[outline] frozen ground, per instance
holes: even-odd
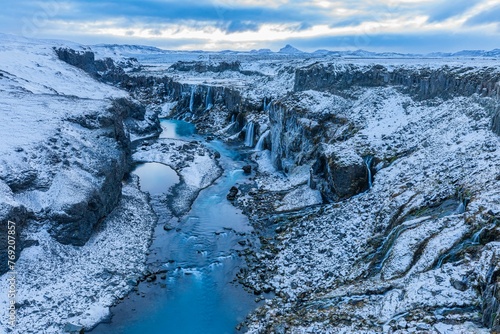
[[[176,216],[180,217],[189,211],[192,203],[197,196],[199,191],[211,185],[221,174],[222,170],[214,158],[214,152],[201,145],[196,141],[190,142],[178,139],[158,139],[153,145],[144,145],[133,155],[133,159],[137,162],[158,162],[169,166],[179,174],[180,178],[180,183],[175,186],[172,191],[175,195],[176,200],[170,204],[171,209]]]
[[[166,87],[137,87],[161,94],[147,110],[148,118],[163,107],[162,115],[175,115],[197,122],[206,131],[235,142],[245,137],[244,125],[250,121],[255,124],[257,138],[270,129],[266,150],[251,153],[257,169],[249,189],[243,187],[237,202],[262,230],[262,249],[252,256],[253,263],[243,280],[258,293],[273,290],[277,296],[251,315],[247,323],[250,333],[380,333],[488,333],[481,316],[495,306],[499,267],[500,137],[491,130],[493,114],[498,113],[499,81],[483,81],[498,78],[498,62],[495,58],[411,59],[406,57],[361,59],[359,53],[351,59],[330,54],[320,58],[298,55],[164,52],[148,48],[95,46],[99,57],[121,58],[134,55],[143,61],[143,70],[130,76],[167,76],[182,84],[224,87],[211,108],[205,108],[204,90],[199,90],[196,110],[170,99]],[[0,191],[2,215],[13,207],[25,207],[31,224],[23,231],[23,238],[33,241],[18,260],[18,333],[59,333],[67,322],[89,327],[107,315],[107,308],[133,286],[143,267],[151,229],[156,219],[134,179],[127,182],[117,206],[102,220],[83,247],[56,243],[47,212],[64,212],[73,198],[85,203],[87,195],[105,184],[105,173],[120,166],[123,153],[117,142],[116,119],[109,110],[111,98],[126,97],[127,93],[91,79],[85,73],[58,60],[51,47],[67,46],[81,51],[89,48],[65,42],[28,40],[0,34]],[[137,148],[132,161],[154,161],[166,164],[177,170],[182,181],[174,190],[184,200],[169,204],[178,215],[185,213],[196,194],[221,174],[214,153],[197,143],[162,138],[153,144],[146,142]],[[430,98],[416,92],[419,87],[377,84],[362,76],[381,66],[391,74],[408,73],[425,79],[429,71],[447,73],[456,80],[456,95]],[[353,187],[355,193],[331,199],[318,191],[341,186],[335,170],[342,169],[347,179],[357,167],[363,187]],[[215,71],[181,71],[169,67],[178,61],[202,61],[217,65],[241,59],[239,70]],[[365,80],[366,86],[320,87],[323,74],[325,81],[335,78]],[[364,157],[373,156],[373,186],[368,188]],[[318,68],[314,80],[298,80],[297,72]],[[462,96],[461,86],[484,89],[479,94]],[[4,319],[7,296],[0,297]],[[2,290],[6,287],[6,275],[0,279]],[[125,130],[118,134],[128,140],[130,134]],[[437,86],[450,83],[437,77]],[[284,170],[276,171],[278,161]],[[240,101],[234,91],[241,93]]]
[[[96,81],[80,70],[58,60],[52,48],[56,46],[65,46],[80,50],[86,49],[73,43],[31,40],[0,34],[0,175],[1,219],[26,219],[24,229],[18,228],[23,240],[30,240],[31,247],[25,248],[17,262],[17,324],[14,333],[61,333],[67,322],[90,327],[108,315],[108,307],[118,298],[123,296],[141,274],[152,227],[155,221],[144,194],[138,191],[135,179],[125,185],[118,206],[101,221],[96,231],[84,246],[63,245],[54,240],[50,212],[64,219],[65,212],[78,202],[84,203],[101,190],[110,189],[107,182],[113,178],[109,173],[121,174],[125,168],[122,151],[115,138],[115,132],[122,125],[112,128],[114,116],[109,110],[113,99],[129,96],[126,92]],[[7,333],[7,293],[0,295],[0,333]],[[29,214],[23,218],[9,214],[11,208],[24,208]],[[6,274],[0,278],[1,291],[7,291]],[[111,187],[120,192],[121,179]]]
[[[268,248],[257,254],[261,270],[253,270],[249,278],[260,291],[271,285],[279,296],[258,312],[250,328],[251,333],[289,328],[291,333],[357,333],[384,332],[485,333],[490,332],[478,324],[481,307],[481,287],[489,273],[498,269],[498,263],[490,253],[499,251],[497,242],[488,243],[498,232],[498,224],[493,223],[500,212],[500,151],[500,138],[490,130],[492,111],[488,105],[488,99],[458,97],[450,100],[416,101],[392,88],[356,88],[356,100],[341,99],[337,96],[311,91],[298,93],[299,108],[309,108],[312,116],[320,110],[348,120],[355,130],[354,135],[340,143],[324,144],[324,152],[340,158],[337,163],[345,165],[356,164],[360,157],[370,154],[379,160],[372,189],[344,201],[326,206],[320,215],[306,212],[285,223]],[[281,187],[270,187],[269,170],[265,152],[256,160],[265,177],[260,180],[267,191],[282,191]],[[440,206],[448,198],[457,198],[452,206],[438,215],[430,208]],[[445,255],[458,249],[459,258],[449,263]],[[468,201],[465,214],[460,206],[465,197]],[[290,173],[290,187],[295,170]]]
[[[53,239],[44,229],[26,232],[28,238],[39,241],[37,245],[24,250],[16,265],[17,277],[17,322],[14,333],[62,333],[64,326],[68,323],[89,328],[110,316],[109,309],[118,298],[122,298],[133,288],[145,269],[146,254],[156,218],[150,207],[145,194],[138,190],[136,178],[123,187],[123,196],[118,206],[102,223],[90,240],[82,247],[62,245]],[[7,301],[4,293],[0,298],[2,319],[6,319]],[[0,284],[1,291],[7,291],[7,283],[4,276]],[[1,332],[6,333],[6,327],[2,327]]]

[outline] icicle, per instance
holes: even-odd
[[[191,93],[189,105],[189,109],[192,113],[193,112],[194,106],[195,89],[195,87],[193,87],[191,91]]]
[[[269,135],[270,131],[268,130],[261,135],[256,145],[255,150],[258,151],[262,151],[264,147],[264,142],[268,135]]]
[[[246,131],[245,146],[249,147],[253,147],[254,135],[254,123],[252,122],[250,122],[247,124]]]
[[[372,187],[372,180],[371,165],[374,157],[368,156],[364,158],[364,161],[367,169],[367,173],[368,177],[367,176],[368,182],[369,189],[373,188]]]

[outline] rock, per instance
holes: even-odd
[[[495,133],[500,136],[500,110],[497,110],[497,111],[493,117],[492,122],[492,131]]]
[[[95,63],[95,56],[93,52],[87,51],[83,51],[79,52],[68,48],[59,48],[54,50],[55,51],[59,59],[69,64],[79,68],[90,74],[95,76],[97,73],[97,69]]]
[[[64,331],[71,334],[83,334],[84,332],[84,327],[80,325],[76,325],[71,323],[67,323],[64,327]]]
[[[324,91],[341,91],[353,86],[371,87],[376,86],[394,86],[399,85],[407,88],[410,93],[420,99],[430,99],[435,97],[448,98],[455,95],[470,96],[475,93],[479,93],[482,86],[491,87],[483,95],[494,96],[498,93],[495,88],[496,78],[494,73],[484,73],[480,76],[472,71],[464,75],[459,75],[451,69],[424,69],[416,71],[402,67],[392,69],[379,65],[360,67],[350,65],[343,71],[338,71],[331,65],[317,64],[297,69],[295,73],[295,91],[315,90]]]
[[[163,227],[164,230],[166,231],[170,231],[174,229],[174,228],[170,223],[166,223]]]
[[[220,152],[216,151],[214,153],[214,158],[216,159],[220,159],[221,157],[221,156]]]
[[[329,190],[340,199],[351,197],[361,192],[367,188],[367,171],[362,159],[352,159],[354,160],[347,163],[339,160],[343,159],[333,155],[324,157],[326,161],[325,165],[326,169],[324,171],[328,176],[329,184]]]
[[[431,330],[431,326],[429,324],[421,323],[416,326],[416,329],[420,331],[429,331]]]
[[[250,174],[252,169],[251,165],[246,165],[242,167],[243,170],[245,174]]]
[[[230,190],[227,196],[226,197],[227,199],[231,201],[235,200],[236,197],[239,191],[237,187],[233,186]]]
[[[496,327],[500,327],[500,318],[499,320],[500,312],[500,303],[498,299],[496,294],[500,285],[500,283],[492,283],[487,286],[483,293],[482,298],[482,321],[485,326],[493,328]]]
[[[456,289],[460,291],[464,291],[467,290],[468,286],[467,287],[467,282],[463,280],[456,280],[452,279],[451,281],[451,285]]]

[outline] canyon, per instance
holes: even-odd
[[[495,333],[500,331],[499,259],[500,253],[500,70],[498,57],[464,58],[370,57],[317,54],[170,52],[145,48],[140,51],[123,46],[84,46],[67,42],[35,41],[1,34],[0,63],[1,136],[0,183],[0,242],[6,250],[7,221],[17,223],[17,333],[52,333],[88,331],[111,316],[110,310],[156,271],[147,261],[158,223],[173,234],[175,229],[165,217],[184,217],[203,190],[213,185],[223,174],[218,150],[208,144],[217,139],[244,155],[248,176],[236,186],[230,202],[246,216],[254,231],[241,234],[237,254],[244,262],[234,279],[259,301],[237,328],[248,333]],[[143,191],[134,168],[145,161],[169,165],[181,179],[165,201]],[[161,139],[162,119],[182,120],[194,125],[200,137],[195,140]],[[0,333],[7,332],[7,296],[0,296]],[[7,253],[2,250],[0,290],[7,291]],[[160,213],[163,202],[169,214]]]

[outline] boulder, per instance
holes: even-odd
[[[71,323],[67,323],[64,327],[64,331],[67,333],[74,334],[83,334],[84,332],[84,327],[80,325],[76,325]]]
[[[235,200],[236,197],[239,191],[237,187],[233,186],[230,190],[227,196],[226,196],[228,200],[232,201]]]
[[[246,165],[242,167],[243,170],[245,174],[251,174],[252,167],[250,166],[252,165]]]

